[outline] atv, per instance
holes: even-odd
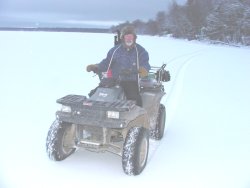
[[[123,87],[121,87],[120,82],[108,79],[102,79],[102,75],[98,75],[102,83],[95,89],[90,92],[89,97],[81,95],[67,95],[55,101],[61,105],[61,109],[56,112],[56,119],[52,124],[47,134],[46,149],[49,158],[55,161],[59,161],[63,160],[75,152],[79,148],[83,148],[90,151],[101,152],[110,152],[118,155],[122,157],[122,166],[125,173],[129,175],[138,175],[142,172],[146,165],[149,151],[149,138],[159,140],[163,137],[165,126],[165,115],[166,117],[165,107],[160,101],[165,94],[163,82],[171,81],[169,71],[165,71],[166,63],[159,67],[152,67],[147,77],[143,78],[138,78],[137,82],[138,91],[142,104],[138,105],[135,100],[127,100]],[[131,75],[140,73],[138,71],[134,72],[125,69],[121,74],[125,74],[129,77]],[[115,36],[115,45],[119,44],[120,37],[118,32],[118,36]]]
[[[122,87],[117,82],[115,85],[108,87],[99,86],[89,98],[81,95],[68,95],[57,100],[57,103],[62,105],[61,110],[56,112],[56,119],[51,126],[48,132],[46,143],[46,148],[49,158],[56,161],[60,161],[66,158],[75,152],[79,148],[84,148],[91,151],[99,152],[103,152],[107,151],[118,155],[122,157],[122,166],[125,173],[129,175],[137,175],[141,173],[146,165],[149,149],[149,137],[153,139],[159,140],[163,137],[165,125],[165,106],[159,102],[165,94],[162,82],[170,81],[170,73],[164,69],[166,65],[165,64],[160,67],[152,67],[148,77],[140,79],[139,83],[140,93],[142,100],[142,106],[138,106],[134,100],[127,100]]]

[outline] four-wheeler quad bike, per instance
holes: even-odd
[[[160,67],[153,67],[147,78],[143,78],[139,80],[140,93],[142,100],[142,106],[138,106],[134,100],[127,100],[122,87],[118,84],[110,87],[103,87],[99,86],[89,98],[81,95],[68,95],[56,101],[63,106],[60,110],[56,112],[56,119],[49,129],[46,142],[46,148],[49,158],[56,161],[60,161],[66,158],[76,151],[77,148],[84,148],[91,151],[102,152],[107,151],[118,155],[122,157],[122,166],[125,173],[129,175],[137,175],[141,173],[147,162],[149,147],[149,137],[159,140],[163,137],[165,125],[165,106],[161,103],[161,99],[165,94],[162,82],[171,80],[169,72],[165,70],[165,64]]]
[[[154,139],[159,140],[163,137],[165,125],[165,106],[160,103],[162,98],[165,94],[162,82],[166,82],[170,80],[170,76],[169,72],[165,70],[165,63],[160,67],[152,67],[148,77],[137,80],[139,92],[142,100],[142,106],[138,106],[134,100],[127,100],[123,89],[118,82],[104,86],[102,85],[93,90],[89,98],[81,95],[68,95],[56,101],[63,106],[61,110],[56,112],[56,119],[51,126],[48,132],[46,143],[46,148],[49,158],[56,161],[60,161],[66,158],[76,151],[77,148],[84,148],[91,151],[102,152],[106,151],[114,153],[122,157],[122,166],[125,173],[129,175],[137,175],[141,173],[147,162],[149,147],[149,136]],[[115,37],[115,46],[121,42],[119,35]],[[126,69],[126,74],[129,74]]]

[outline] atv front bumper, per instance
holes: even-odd
[[[102,117],[102,113],[96,114],[93,112],[91,116],[90,116],[86,114],[82,115],[76,114],[74,115],[69,113],[58,111],[57,110],[56,115],[59,120],[60,121],[67,122],[72,124],[85,125],[102,127],[109,128],[122,128],[126,127],[127,123],[126,120],[120,119],[116,119],[100,118]],[[105,116],[104,114],[103,116]]]
[[[119,128],[121,129],[127,126],[129,122],[144,114],[145,114],[145,110],[137,106],[134,101],[130,100],[118,100],[111,102],[99,101],[95,101],[88,99],[84,96],[76,95],[69,95],[57,100],[57,102],[69,108],[70,110],[66,112],[62,111],[57,111],[56,114],[57,118],[61,121],[81,125],[86,125],[99,127],[110,128]],[[107,116],[108,112],[119,113],[118,118],[111,118]]]

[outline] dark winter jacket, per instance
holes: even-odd
[[[137,79],[137,75],[135,73],[131,75],[127,75],[121,74],[125,69],[127,70],[131,70],[135,72],[138,70],[137,67],[137,61],[139,61],[139,67],[144,67],[148,72],[151,68],[149,62],[149,57],[148,53],[141,45],[137,44],[131,49],[128,50],[128,49],[121,44],[116,46],[109,50],[109,51],[106,58],[101,61],[98,65],[98,68],[99,72],[106,72],[109,70],[113,71],[112,72],[112,77],[116,79],[119,78],[122,80],[135,80]]]

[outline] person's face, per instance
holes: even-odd
[[[126,46],[130,47],[134,44],[135,40],[135,36],[132,34],[126,34],[128,35],[124,35],[124,42]]]

